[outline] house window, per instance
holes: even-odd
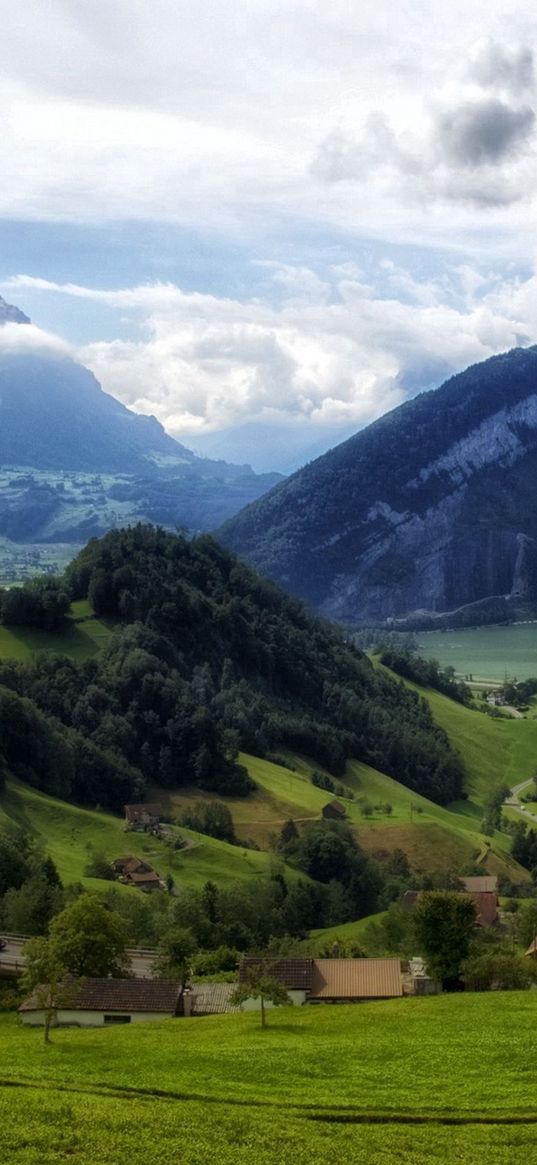
[[[131,1022],[131,1015],[114,1014],[108,1015],[104,1014],[104,1025],[119,1024],[125,1024]]]

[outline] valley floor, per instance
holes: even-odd
[[[12,1165],[114,1165],[131,1157],[148,1165],[180,1160],[183,1165],[247,1165],[328,1165],[335,1160],[361,1165],[442,1165],[455,1161],[464,1165],[537,1163],[535,1087],[537,1083],[533,1033],[537,1017],[537,992],[394,1000],[363,1005],[287,1008],[270,1013],[268,1029],[261,1031],[257,1014],[229,1015],[97,1031],[55,1031],[51,1047],[44,1047],[41,1033],[18,1027],[12,1014],[0,1020],[0,1153]]]

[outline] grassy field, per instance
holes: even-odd
[[[537,675],[537,622],[502,626],[493,626],[441,632],[422,632],[418,633],[419,653],[427,658],[434,658],[443,666],[453,666],[460,676],[473,676],[474,680],[492,680],[503,682],[505,678],[523,680]]]
[[[85,809],[71,805],[39,792],[20,782],[8,781],[6,791],[0,795],[0,827],[8,821],[18,824],[39,840],[53,859],[64,882],[81,881],[89,887],[103,890],[110,886],[110,882],[86,877],[84,870],[93,853],[102,853],[110,859],[131,853],[148,861],[163,876],[171,874],[177,886],[201,887],[209,878],[221,885],[254,878],[266,878],[281,869],[291,881],[299,876],[274,855],[228,844],[181,827],[177,832],[187,839],[189,847],[176,853],[164,841],[143,835],[125,833],[121,819],[105,812]],[[137,893],[130,888],[126,892]]]
[[[130,1158],[152,1165],[178,1160],[184,1165],[329,1165],[338,1160],[353,1165],[448,1165],[537,1163],[535,1086],[537,1082],[532,1033],[537,1021],[537,997],[530,992],[396,1000],[357,1006],[286,1008],[270,1015],[268,1028],[262,1032],[256,1014],[219,1016],[97,1031],[58,1031],[49,1049],[43,1046],[41,1033],[18,1028],[12,1016],[0,1020],[0,1152],[9,1165],[113,1165]]]
[[[76,660],[81,660],[91,657],[105,644],[110,635],[112,625],[110,621],[103,621],[92,614],[89,605],[85,600],[72,604],[70,616],[63,631],[56,633],[47,632],[32,628],[0,626],[0,658],[28,661],[38,652],[50,652],[67,655]]]

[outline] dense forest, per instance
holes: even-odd
[[[96,614],[115,622],[108,645],[92,660],[77,663],[63,655],[37,655],[32,663],[0,662],[0,763],[22,778],[52,793],[86,803],[118,808],[127,800],[142,797],[148,781],[171,787],[189,784],[222,793],[247,794],[253,784],[236,759],[240,748],[262,756],[279,746],[307,755],[338,777],[350,756],[360,758],[441,804],[461,796],[463,769],[444,732],[434,724],[427,702],[378,669],[335,628],[309,614],[304,606],[258,575],[206,535],[193,540],[142,524],[91,541],[67,570],[55,589],[61,609],[65,592],[72,599],[88,598]],[[35,601],[24,606],[27,621],[46,619],[49,605]],[[0,598],[2,618],[12,619],[14,599]]]

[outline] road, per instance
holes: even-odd
[[[520,800],[520,793],[525,789],[534,786],[533,776],[524,780],[511,787],[510,796],[505,800],[504,805],[509,807],[520,813],[524,819],[537,822],[537,813],[533,812],[526,807],[528,806],[523,806]]]
[[[0,931],[0,937],[7,939],[7,945],[0,953],[0,978],[16,977],[23,973],[25,962],[22,948],[29,937],[3,934]],[[129,948],[127,952],[130,960],[131,974],[136,978],[153,978],[152,967],[158,953],[154,950]]]

